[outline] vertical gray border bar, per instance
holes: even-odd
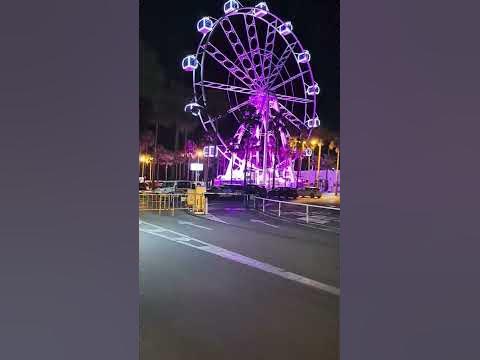
[[[341,4],[341,115],[342,163],[341,274],[341,360],[382,359],[394,360],[457,359],[480,359],[478,336],[480,332],[479,241],[478,221],[479,193],[478,141],[479,127],[479,70],[480,56],[478,18],[480,5],[474,2],[428,1],[362,1],[344,0]]]
[[[16,1],[4,3],[0,15],[0,152],[2,168],[0,179],[0,359],[27,359],[74,360],[99,359],[132,360],[138,358],[138,217],[137,198],[138,132],[138,3],[134,1],[84,1]]]

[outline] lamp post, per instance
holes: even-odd
[[[311,155],[309,156],[307,156],[307,170],[310,171],[311,169]],[[308,149],[310,149],[308,146],[307,151],[307,155],[308,155],[310,150]]]
[[[148,163],[150,166],[150,179],[152,183],[152,187],[154,185],[153,182],[154,182],[153,175],[153,171],[152,167],[153,163],[153,158],[154,157],[150,156],[148,158]]]
[[[330,151],[333,151],[335,148],[335,141],[333,140],[331,140],[328,146],[328,156],[330,161]],[[328,180],[329,168],[327,167],[326,175],[325,176],[327,184],[327,193],[329,189],[328,182],[329,182]],[[331,169],[334,170],[334,168]]]
[[[202,150],[198,150],[196,152],[197,158],[197,162],[199,165],[200,161],[200,158],[203,157],[203,152]],[[197,170],[195,174],[195,177],[196,181],[199,181],[199,171]]]

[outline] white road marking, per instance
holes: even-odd
[[[309,216],[309,222],[322,225],[328,224],[331,221],[330,218],[323,216]],[[297,220],[305,221],[306,223],[306,216],[302,216],[304,217],[298,217]]]
[[[206,218],[210,220],[215,221],[226,224],[228,225],[229,223],[223,220],[212,214],[208,214],[204,216]]]
[[[338,296],[340,295],[340,289],[336,287],[316,281],[275,266],[242,255],[208,243],[168,229],[152,224],[145,222],[142,223],[158,229],[154,231],[140,228],[139,230],[145,233],[163,238],[167,240],[171,241],[216,255],[226,259],[246,265],[272,274],[282,278],[297,282],[313,288],[319,290]],[[201,245],[195,245],[190,242],[196,243]]]
[[[189,222],[178,220],[178,223],[181,225],[187,225],[203,229],[208,230],[214,230],[211,228],[199,225]]]
[[[254,219],[250,219],[251,222],[254,222],[261,223],[268,226],[276,228],[279,228],[279,226],[267,223],[267,222],[260,220]]]

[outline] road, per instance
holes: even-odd
[[[239,203],[211,203],[209,218],[178,212],[174,215],[142,214],[140,218],[141,360],[160,359],[177,360],[190,359],[325,359],[338,359],[339,279],[339,251],[338,234],[298,225],[265,216],[255,211],[243,209]]]

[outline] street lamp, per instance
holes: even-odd
[[[153,158],[151,155],[145,154],[141,154],[139,157],[139,162],[141,163],[142,167],[142,178],[144,177],[145,169],[145,164],[150,164],[150,179],[152,179],[152,167],[151,165]]]
[[[150,179],[152,183],[152,187],[154,185],[153,182],[153,169],[152,164],[153,166],[153,160],[154,158],[152,156],[148,155],[147,160],[147,164],[151,165],[150,166]]]
[[[144,175],[145,164],[147,160],[147,156],[145,154],[141,154],[139,157],[139,161],[141,164],[142,168],[141,172],[142,176],[143,179]]]

